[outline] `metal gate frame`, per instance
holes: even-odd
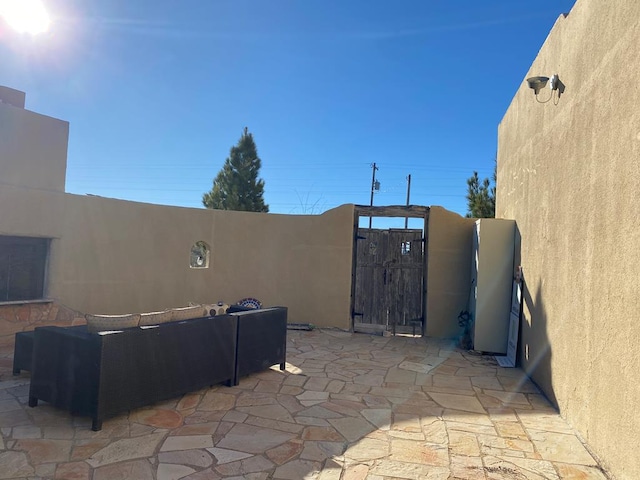
[[[424,219],[424,265],[422,301],[423,320],[422,323],[422,336],[426,335],[427,315],[427,294],[428,272],[428,247],[429,237],[428,228],[430,207],[424,206],[413,205],[405,206],[371,206],[355,205],[354,214],[353,237],[352,272],[351,287],[351,330],[354,331],[355,321],[355,307],[356,269],[358,242],[358,230],[360,217],[378,217],[419,218]]]

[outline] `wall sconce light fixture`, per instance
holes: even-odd
[[[527,79],[528,86],[533,89],[536,99],[540,103],[546,103],[553,98],[556,105],[562,93],[564,93],[565,85],[560,81],[559,76],[555,73],[551,78],[543,76],[535,76]],[[551,94],[547,100],[540,100],[538,97],[539,92],[548,84],[549,83]]]

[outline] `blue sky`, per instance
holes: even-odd
[[[466,180],[476,169],[482,177],[491,175],[497,147],[497,127],[517,89],[521,88],[528,69],[558,16],[571,10],[575,0],[487,0],[482,2],[466,0],[153,0],[43,0],[53,18],[50,33],[36,37],[17,35],[0,22],[0,84],[27,92],[27,109],[71,122],[66,190],[151,203],[202,208],[201,199],[246,125],[253,134],[262,160],[261,176],[265,181],[265,199],[273,213],[318,213],[345,203],[369,204],[373,162],[382,187],[373,200],[376,205],[405,204],[407,177],[411,173],[411,204],[438,205],[465,215]]]

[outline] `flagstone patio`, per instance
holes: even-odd
[[[82,480],[145,479],[171,480],[232,479],[314,479],[318,480],[475,479],[608,479],[581,440],[519,369],[501,369],[492,358],[458,350],[448,341],[408,337],[381,337],[327,330],[309,332],[288,331],[288,369],[283,373],[276,368],[243,379],[238,387],[217,386],[107,420],[100,432],[92,432],[90,419],[73,417],[42,402],[36,409],[27,407],[29,373],[11,378],[7,374],[8,362],[0,362],[0,479],[29,478]]]

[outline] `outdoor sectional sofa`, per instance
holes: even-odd
[[[286,350],[287,307],[275,307],[266,309],[239,311],[215,316],[168,322],[153,326],[126,328],[116,331],[94,333],[88,331],[87,326],[65,327],[40,327],[35,329],[29,397],[29,406],[34,407],[42,400],[77,415],[92,416],[92,430],[101,430],[103,419],[117,414],[178,396],[223,382],[228,386],[237,385],[241,377],[279,364],[281,371],[285,368]]]

